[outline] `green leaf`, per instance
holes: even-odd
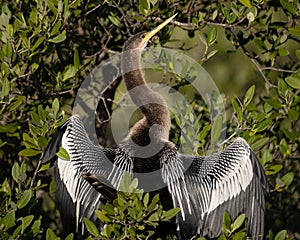
[[[39,116],[35,111],[31,111],[30,113],[32,121],[33,121],[35,125],[40,126],[42,126],[41,123],[42,122]]]
[[[218,237],[217,240],[227,240],[226,236],[224,235],[222,235]],[[207,239],[203,237],[204,238],[200,238],[199,240],[207,240]],[[197,240],[198,240],[199,239],[197,239]]]
[[[48,144],[49,141],[47,140],[49,139],[43,136],[39,137],[38,138],[38,146],[43,147],[41,148],[46,148]]]
[[[223,120],[221,115],[218,115],[215,119],[212,125],[211,134],[211,143],[212,145],[216,144],[219,139],[220,135],[221,135],[222,127],[222,120]]]
[[[77,48],[75,48],[74,51],[74,66],[76,71],[78,71],[80,67],[80,63],[79,54]]]
[[[148,219],[150,221],[159,221],[159,219],[158,212],[155,212],[152,214],[151,215]]]
[[[46,121],[47,117],[47,112],[44,110],[42,105],[38,105],[38,114],[40,118],[42,121]]]
[[[99,232],[97,228],[93,222],[87,218],[84,218],[84,222],[86,226],[88,231],[95,237],[99,236]]]
[[[285,80],[289,85],[295,89],[300,89],[300,78],[299,73],[297,74],[293,74],[290,76],[286,78],[285,79]]]
[[[49,193],[54,193],[56,189],[56,182],[53,180],[52,179],[49,185]]]
[[[3,79],[2,88],[2,95],[5,96],[9,95],[10,89],[10,83],[7,78],[5,78]]]
[[[237,230],[241,227],[245,220],[246,215],[244,214],[242,214],[236,218],[231,227],[231,231],[233,232]]]
[[[239,232],[235,233],[232,237],[232,240],[242,240],[246,239],[246,235],[247,236],[245,232]]]
[[[262,138],[261,138],[257,140],[252,144],[252,148],[254,151],[258,151],[259,150],[269,142],[269,138],[268,137],[264,137]]]
[[[159,196],[157,193],[152,199],[152,200],[147,209],[148,211],[152,211],[155,207],[159,200]]]
[[[54,113],[54,115],[57,115],[59,110],[59,100],[56,98],[55,98],[52,103],[52,109]]]
[[[12,175],[13,179],[17,182],[19,182],[19,177],[21,174],[20,167],[18,163],[16,162],[15,162],[12,168]]]
[[[49,39],[49,42],[55,43],[59,43],[64,41],[66,39],[66,35],[63,33],[60,34],[51,39]]]
[[[253,6],[252,5],[250,1],[251,0],[239,0],[239,2],[243,4],[245,6],[249,8]]]
[[[138,186],[138,180],[139,179],[136,178],[132,179],[132,180],[129,187],[129,192],[134,192],[134,190],[136,190]]]
[[[218,50],[214,50],[210,52],[206,55],[206,59],[209,59],[218,52]]]
[[[17,109],[23,101],[25,98],[25,96],[19,96],[10,104],[9,109],[9,111],[13,111]]]
[[[271,166],[267,169],[266,174],[269,175],[273,175],[279,172],[283,167],[281,164],[276,164]]]
[[[10,41],[9,40],[6,44],[6,54],[8,58],[11,58],[13,54],[13,50],[12,45]]]
[[[100,205],[100,208],[106,212],[111,215],[114,215],[115,213],[114,206],[110,204],[106,204],[104,205]]]
[[[284,185],[288,187],[291,183],[292,183],[294,178],[294,173],[292,172],[290,172],[286,174],[280,179],[286,184]]]
[[[39,170],[39,172],[49,169],[51,166],[51,162],[49,162],[47,163],[42,165],[42,166]]]
[[[147,0],[152,4],[150,5],[155,6],[155,4],[159,1],[157,0]]]
[[[214,11],[211,16],[212,20],[215,20],[218,15],[218,10],[217,9],[215,10]]]
[[[290,119],[295,121],[299,119],[299,116],[300,112],[294,109],[289,109],[288,112],[288,116]]]
[[[74,77],[76,74],[76,72],[74,66],[68,66],[66,69],[66,71],[64,71],[63,76],[63,81],[65,81],[69,79]]]
[[[244,98],[244,105],[247,106],[251,101],[254,95],[255,91],[255,85],[252,85],[247,91]]]
[[[14,180],[19,183],[20,182],[24,182],[26,179],[26,173],[25,175],[26,169],[26,163],[24,162],[22,162],[21,167],[19,166],[17,162],[15,162],[12,169],[12,175]]]
[[[22,197],[18,200],[17,205],[18,208],[21,209],[26,206],[29,202],[32,196],[32,191],[30,190],[25,190],[22,195]]]
[[[6,14],[4,14],[4,11],[1,15],[0,13],[0,28],[3,27],[7,26],[9,23],[9,21],[10,17]]]
[[[32,226],[31,227],[31,231],[32,229],[33,236],[35,236],[39,233],[41,224],[41,220],[35,220]]]
[[[38,147],[33,138],[30,137],[27,133],[23,133],[23,139],[25,146],[27,149],[34,148],[38,148]]]
[[[48,0],[46,1],[48,6],[52,12],[56,15],[58,12],[58,11],[55,5],[55,1],[53,0]]]
[[[291,14],[296,14],[297,12],[297,6],[293,4],[286,0],[280,0],[280,3],[284,9],[285,9]]]
[[[118,17],[111,15],[108,16],[109,19],[114,25],[119,26],[120,26],[121,23]]]
[[[290,54],[288,50],[283,48],[278,50],[279,56],[280,56],[284,57],[289,55]]]
[[[137,215],[137,209],[133,208],[128,208],[128,211],[129,215],[132,219],[136,219]]]
[[[24,160],[21,164],[20,169],[21,174],[24,174],[26,171],[27,166],[25,161]]]
[[[15,225],[15,211],[12,210],[10,211],[1,219],[1,223],[4,224],[5,228],[5,230],[7,230]]]
[[[74,236],[74,235],[75,234],[71,233],[64,239],[67,240],[73,240]]]
[[[4,126],[0,125],[0,133],[15,133],[19,126],[17,123],[9,123],[11,124],[2,125]]]
[[[101,211],[97,210],[95,210],[95,213],[99,220],[104,223],[107,222],[111,222],[110,218],[106,216],[106,212]]]
[[[29,216],[22,217],[19,219],[17,220],[21,220],[22,224],[21,225],[22,227],[21,234],[23,234],[25,230],[31,223],[34,217],[33,215],[29,215]]]
[[[149,9],[150,9],[150,5],[148,0],[139,0],[139,4],[138,6],[140,13],[143,13],[141,14],[146,15]]]
[[[41,153],[40,151],[32,149],[25,149],[21,150],[18,154],[20,156],[26,156],[28,157],[35,156]]]
[[[58,12],[58,14],[61,14],[63,10],[63,2],[64,1],[60,0],[58,2],[58,8],[57,6]]]
[[[12,235],[12,236],[13,239],[17,239],[17,235],[18,236],[21,234],[22,226],[20,225],[16,227]]]
[[[55,234],[51,228],[48,228],[46,232],[46,240],[58,240],[59,239]]]
[[[174,217],[179,213],[181,209],[179,208],[174,208],[172,209],[171,209],[167,211],[164,213],[163,213],[162,217],[164,221],[170,220],[170,219]]]
[[[234,99],[232,99],[232,105],[234,109],[235,113],[236,112],[238,120],[240,121],[242,120],[243,112],[242,114],[242,109],[239,103]]]
[[[148,205],[149,201],[149,193],[147,193],[144,195],[143,202],[144,206],[146,207]]]
[[[222,231],[225,235],[226,237],[231,231],[231,220],[230,215],[226,212],[224,212],[223,223],[222,227]]]
[[[217,28],[213,27],[209,30],[208,34],[207,39],[208,46],[211,46],[217,39],[218,32]]]
[[[283,108],[282,107],[282,103],[280,102],[276,99],[272,99],[264,98],[264,101],[271,106],[277,109]]]
[[[125,172],[122,177],[120,181],[119,188],[119,190],[125,192],[129,192],[129,187],[132,180],[130,174],[127,172]]]
[[[300,26],[298,26],[294,27],[288,28],[289,33],[295,36],[298,36],[299,38],[300,34]]]
[[[300,59],[300,49],[297,49],[295,52],[295,53],[297,57],[299,61]]]
[[[56,153],[57,156],[62,159],[65,160],[69,161],[70,159],[70,157],[67,151],[67,150],[62,147],[60,147],[59,150],[60,151]]]
[[[288,85],[286,83],[283,79],[279,79],[278,84],[278,92],[281,97],[285,98],[287,93],[289,89]]]
[[[270,118],[266,119],[258,124],[256,130],[255,128],[256,132],[260,132],[265,130],[266,129],[271,126],[272,120],[273,119],[268,119]]]
[[[221,5],[221,8],[222,12],[226,19],[227,21],[230,17],[230,14],[228,9],[227,6],[223,5]]]
[[[51,31],[50,35],[52,36],[56,35],[59,30],[61,26],[61,22],[59,21],[57,22],[56,22]]]
[[[35,43],[32,47],[31,50],[32,52],[36,51],[34,50],[37,49],[40,44],[44,42],[43,41],[46,39],[44,37],[40,37]]]
[[[275,237],[274,240],[285,240],[286,239],[286,235],[287,231],[285,230],[281,230],[283,231],[278,232]]]
[[[254,42],[257,46],[263,50],[267,50],[267,46],[266,45],[261,39],[257,38],[256,39],[255,37]]]
[[[279,148],[282,154],[286,154],[289,149],[288,145],[285,138],[282,138],[279,144]]]

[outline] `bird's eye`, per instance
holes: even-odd
[[[141,37],[143,40],[146,36],[146,33],[145,33],[141,35]]]

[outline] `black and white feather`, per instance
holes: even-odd
[[[123,150],[119,148],[113,149],[105,149],[94,145],[90,140],[84,128],[82,121],[78,115],[73,115],[57,132],[53,137],[46,149],[43,156],[43,162],[45,163],[53,159],[56,160],[55,165],[56,191],[56,203],[60,212],[63,226],[64,234],[66,235],[73,232],[77,234],[78,240],[84,236],[86,230],[83,222],[84,216],[95,222],[99,226],[103,225],[96,220],[98,219],[94,213],[101,203],[107,201],[92,185],[82,177],[82,173],[87,171],[95,173],[99,176],[103,176],[103,179],[109,179],[106,183],[108,185],[118,186],[120,177],[124,171],[130,171],[130,159]],[[57,157],[56,153],[61,145],[68,152],[70,159],[69,161]],[[119,164],[120,159],[124,159],[122,165]]]
[[[187,188],[188,195],[183,203],[179,203],[175,201],[175,206],[186,205],[185,209],[191,208],[191,211],[185,210],[183,214],[179,215],[178,219],[181,235],[183,239],[191,238],[197,234],[201,236],[216,237],[221,234],[224,212],[226,211],[230,214],[232,218],[236,218],[240,213],[245,213],[248,221],[248,233],[255,239],[263,239],[265,202],[264,197],[265,191],[268,191],[268,184],[265,174],[254,153],[245,140],[241,138],[237,138],[234,142],[221,152],[208,156],[202,157],[180,156],[185,161],[192,161],[191,165],[184,174],[184,180],[179,184]]]

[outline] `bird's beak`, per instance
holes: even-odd
[[[149,41],[152,37],[164,27],[174,19],[177,14],[177,13],[173,15],[173,16],[166,20],[154,29],[146,33],[145,38],[144,36],[143,40],[145,43]]]

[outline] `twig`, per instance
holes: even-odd
[[[261,76],[262,76],[264,80],[268,85],[269,87],[273,87],[276,88],[278,87],[270,82],[270,81],[265,75],[262,68],[258,62],[256,61],[256,57],[253,57],[247,50],[243,44],[239,44],[239,45],[243,51],[244,53],[250,60],[254,65],[259,72]],[[237,39],[238,39],[232,31],[231,30],[232,35]]]
[[[241,20],[233,24],[220,23],[216,22],[212,22],[204,20],[203,20],[198,24],[203,25],[217,26],[227,28],[231,28],[235,27],[241,23],[246,19],[244,18],[241,19]],[[192,23],[185,23],[174,20],[173,19],[172,23],[177,26],[184,28],[188,28],[189,29],[193,28],[195,30],[199,28],[199,27]],[[160,18],[156,18],[154,19],[161,20],[161,18]]]
[[[261,67],[254,58],[245,53],[249,58],[251,62],[252,62],[259,72],[261,76],[262,76],[264,80],[270,87],[274,87],[276,88],[277,86],[271,83],[268,78],[267,78],[263,72],[263,69]]]
[[[104,4],[99,4],[92,9],[86,13],[86,16],[90,14],[91,13],[96,10]]]
[[[114,6],[118,9],[122,16],[123,17],[125,26],[126,26],[127,32],[128,33],[130,34],[129,29],[130,29],[130,25],[129,27],[126,15],[119,6],[119,4],[118,4],[113,0],[113,2]]]
[[[100,97],[99,100],[102,100],[106,113],[108,117],[107,119],[101,120],[97,114],[95,113],[97,121],[101,124],[99,125],[101,125],[110,121],[111,120],[111,116],[110,112],[108,108],[104,97]],[[106,100],[108,100],[107,98]]]
[[[35,181],[37,174],[41,166],[42,162],[42,156],[41,156],[38,162],[38,164],[33,175],[30,185],[30,189],[34,188],[33,187],[33,185]]]
[[[271,70],[279,72],[291,73],[295,73],[295,71],[291,70],[281,69],[273,67],[265,67],[260,69],[263,71],[267,70]]]

